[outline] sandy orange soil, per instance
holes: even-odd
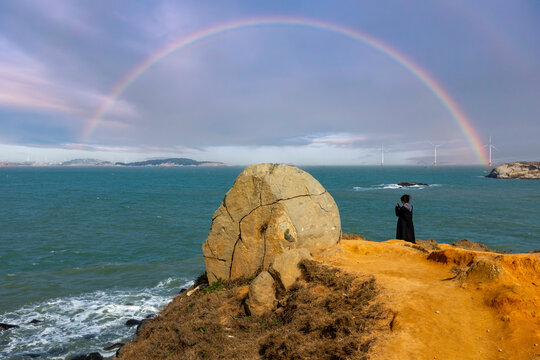
[[[510,359],[523,360],[540,359],[540,254],[502,254],[459,249],[445,244],[439,244],[440,250],[427,251],[399,240],[391,240],[381,243],[357,239],[344,240],[315,259],[364,276],[374,276],[381,287],[379,299],[385,303],[393,314],[391,332],[382,331],[371,358],[376,360],[433,359],[463,360],[468,359]]]

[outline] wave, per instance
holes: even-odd
[[[106,356],[112,356],[116,350],[106,352],[102,348],[117,342],[125,342],[133,336],[135,329],[124,325],[128,319],[142,319],[157,312],[168,303],[181,287],[190,287],[194,282],[176,278],[168,278],[151,288],[135,289],[127,291],[97,291],[74,296],[53,299],[24,306],[14,311],[0,315],[0,322],[20,325],[20,328],[2,332],[0,339],[0,359],[15,359],[26,358],[32,354],[49,359],[65,359],[79,354],[97,351]],[[37,324],[29,324],[33,320],[39,320]]]
[[[442,185],[438,184],[432,184],[428,186],[424,185],[403,186],[396,184],[379,184],[377,185],[372,185],[368,187],[353,187],[354,192],[355,191],[365,191],[382,190],[386,190],[403,189],[403,188],[415,190],[419,190],[424,189],[430,187],[438,187]]]

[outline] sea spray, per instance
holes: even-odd
[[[142,319],[154,315],[171,300],[181,287],[189,287],[194,282],[170,277],[151,288],[133,289],[126,291],[115,290],[111,291],[96,291],[75,296],[52,299],[33,304],[26,305],[16,310],[0,315],[1,321],[20,325],[20,328],[0,333],[0,359],[16,359],[32,354],[49,359],[60,359],[80,353],[100,352],[104,355],[113,355],[114,351],[107,352],[102,349],[112,343],[125,342],[133,337],[135,329],[125,326],[127,319]]]

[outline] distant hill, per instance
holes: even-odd
[[[225,164],[220,162],[202,161],[197,161],[192,159],[184,158],[167,158],[169,159],[146,160],[147,161],[133,162],[128,163],[118,162],[114,165],[121,166],[224,166]]]
[[[17,166],[70,166],[74,167],[79,166],[89,166],[87,167],[96,166],[159,166],[163,167],[172,166],[225,166],[227,165],[221,162],[205,161],[198,161],[186,158],[178,158],[156,159],[137,162],[127,162],[129,163],[119,162],[113,163],[109,161],[105,161],[97,159],[87,158],[83,158],[79,159],[75,159],[59,163],[47,163],[25,162],[21,163],[11,162],[0,162],[0,167]]]
[[[60,163],[61,166],[111,166],[114,164],[110,162],[94,159],[74,159],[72,160]]]

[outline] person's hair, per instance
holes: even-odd
[[[406,194],[405,194],[401,196],[401,201],[407,203],[408,203],[410,199],[410,195]]]

